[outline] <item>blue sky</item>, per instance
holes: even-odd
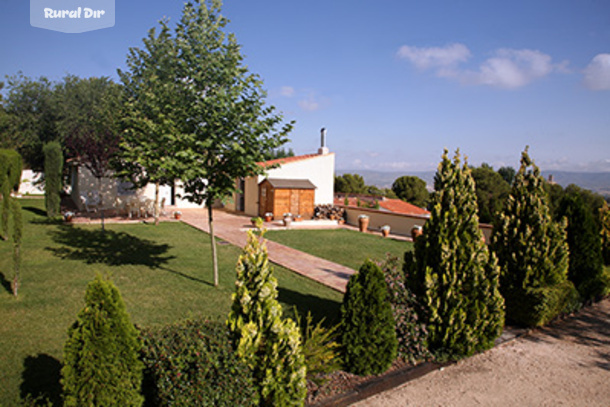
[[[236,34],[250,70],[263,78],[270,103],[296,124],[290,145],[298,154],[317,151],[320,127],[328,128],[328,147],[337,154],[337,170],[421,171],[435,169],[444,148],[468,155],[470,164],[490,163],[496,168],[507,164],[517,168],[520,154],[527,144],[536,163],[544,170],[610,171],[610,0],[497,1],[489,0],[409,1],[405,0],[359,1],[227,0],[222,11],[231,21],[227,30]],[[0,0],[0,75],[22,72],[30,77],[46,76],[57,81],[68,73],[80,76],[109,76],[117,80],[116,68],[124,68],[129,47],[140,47],[142,39],[162,16],[178,21],[184,1],[117,1],[115,27],[81,34],[67,34],[30,27],[28,0]],[[82,0],[84,7],[96,0]]]

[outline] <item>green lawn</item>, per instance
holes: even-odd
[[[385,259],[387,253],[399,258],[402,264],[404,252],[413,248],[413,243],[385,238],[379,235],[367,234],[345,229],[321,230],[298,230],[294,229],[282,231],[268,231],[265,235],[268,239],[331,261],[344,265],[353,269],[358,270],[366,259],[381,260]]]
[[[71,226],[49,223],[44,219],[44,200],[29,199],[22,200],[24,223],[22,279],[19,298],[15,299],[10,292],[12,277],[12,243],[0,241],[0,329],[0,406],[13,406],[20,396],[41,394],[57,400],[63,346],[68,328],[82,306],[86,284],[99,272],[109,274],[121,292],[133,321],[141,327],[165,324],[184,318],[200,316],[225,319],[229,311],[235,278],[235,265],[241,249],[224,243],[219,246],[220,287],[212,286],[211,253],[208,235],[180,223],[163,223],[158,226],[140,224],[132,225],[107,225],[107,233],[102,233],[99,226]],[[331,321],[337,321],[342,294],[277,266],[274,273],[279,283],[279,297],[286,313],[292,314],[292,307],[297,306],[301,314],[311,310],[317,319],[324,317]]]

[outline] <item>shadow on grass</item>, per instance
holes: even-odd
[[[50,233],[53,240],[62,247],[49,247],[45,248],[61,259],[84,261],[88,264],[105,264],[111,266],[136,265],[144,266],[154,269],[160,269],[195,282],[209,285],[213,285],[212,283],[166,267],[167,263],[176,257],[167,254],[171,246],[167,244],[158,244],[153,241],[139,238],[128,233],[97,229],[90,230],[68,225],[62,225]]]
[[[42,209],[30,206],[24,206],[22,209],[26,211],[28,211],[38,216],[45,217],[47,216],[46,211]]]
[[[329,327],[338,323],[340,319],[340,309],[341,303],[332,300],[321,298],[317,296],[304,294],[282,287],[278,287],[278,300],[283,303],[297,307],[302,321],[305,321],[308,312],[311,312],[313,319],[316,323],[325,318],[323,325]],[[284,314],[289,317],[294,318],[294,307],[284,309]]]
[[[53,357],[46,354],[37,354],[39,355],[26,357],[24,361],[24,369],[22,375],[22,382],[20,388],[20,395],[23,400],[27,400],[34,401],[32,405],[47,405],[47,400],[54,406],[62,406],[62,400],[61,395],[62,391],[60,381],[62,364]]]
[[[12,295],[13,293],[12,289],[12,285],[10,281],[6,279],[5,275],[1,272],[0,273],[0,284],[8,293]]]
[[[136,237],[128,233],[97,229],[91,230],[63,225],[51,232],[52,239],[63,247],[48,247],[47,249],[62,259],[85,261],[88,264],[105,264],[111,266],[134,265],[141,265],[153,268],[159,268],[175,257],[166,255],[171,246],[165,244],[159,244],[149,240]]]

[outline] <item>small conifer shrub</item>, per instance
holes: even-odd
[[[435,189],[430,202],[431,214],[423,229],[423,234],[415,240],[414,253],[406,252],[404,267],[408,288],[414,293],[421,308],[420,316],[424,321],[428,330],[427,346],[439,358],[457,359],[492,347],[496,338],[501,334],[504,323],[503,300],[499,292],[499,270],[495,256],[489,252],[479,226],[475,185],[466,161],[462,164],[458,150],[453,161],[449,160],[446,149],[435,177]]]
[[[383,273],[377,264],[368,259],[356,274],[352,275],[348,283],[341,308],[341,340],[343,348],[343,354],[344,368],[349,372],[360,375],[381,374],[389,368],[397,355],[397,342],[395,324],[387,288]]]
[[[62,369],[62,383],[65,406],[140,406],[144,402],[141,393],[143,363],[139,359],[141,345],[137,330],[131,322],[120,293],[111,281],[98,276],[88,285],[85,296],[85,305],[78,315],[76,322],[69,329],[67,341],[64,348],[64,365]]]
[[[501,271],[500,289],[505,300],[507,318],[517,323],[529,326],[541,326],[546,324],[562,312],[569,312],[578,307],[578,293],[573,285],[568,279],[568,246],[566,240],[565,224],[553,221],[544,188],[544,180],[538,168],[531,159],[526,148],[522,155],[520,168],[515,177],[511,191],[503,211],[500,215],[492,237],[492,247],[497,255]]]
[[[259,237],[252,231],[248,231],[248,241],[238,261],[236,269],[237,273],[236,288],[233,298],[233,305],[227,321],[238,356],[252,369],[255,385],[258,389],[258,401],[261,405],[302,406],[307,393],[306,382],[306,369],[299,329],[294,320],[282,318],[282,308],[277,299],[277,283],[268,260],[267,248],[263,240],[264,229]]]

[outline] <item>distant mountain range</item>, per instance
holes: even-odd
[[[610,172],[580,172],[558,171],[542,171],[542,174],[547,180],[551,174],[554,181],[565,188],[572,183],[586,189],[596,192],[606,197],[610,197]],[[433,189],[435,171],[405,172],[389,172],[365,170],[338,170],[336,174],[355,173],[360,175],[364,178],[366,185],[374,185],[380,188],[389,188],[393,185],[394,180],[401,176],[408,175],[416,176],[425,181],[429,189]]]

